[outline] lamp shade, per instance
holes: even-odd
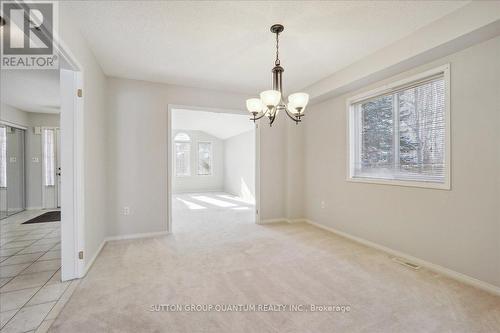
[[[300,110],[297,109],[296,106],[289,102],[287,105],[287,109],[292,113],[296,115],[300,113],[302,109]]]
[[[275,90],[268,90],[260,93],[260,98],[263,104],[269,108],[270,107],[276,107],[279,103],[281,99],[281,94],[279,91]]]
[[[291,105],[296,109],[303,110],[307,106],[309,99],[309,95],[305,93],[296,93],[289,95],[288,100]]]
[[[258,98],[252,98],[246,100],[246,104],[247,110],[251,113],[257,113],[261,111],[262,111],[262,103],[260,99]]]

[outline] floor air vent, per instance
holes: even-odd
[[[405,259],[394,257],[392,260],[402,265],[412,269],[415,270],[419,270],[420,268],[420,266],[410,262],[406,261]]]

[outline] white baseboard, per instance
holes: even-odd
[[[81,278],[85,277],[88,272],[94,263],[96,259],[101,252],[107,242],[105,238],[101,243],[98,249],[87,265],[85,265],[84,271],[82,275],[79,277]]]
[[[191,190],[182,190],[171,193],[174,195],[179,194],[177,195],[188,194],[193,194],[212,193],[228,193],[223,190],[225,189],[208,189],[206,190],[195,190],[197,191]]]
[[[169,232],[165,231],[161,231],[163,232],[142,233],[130,234],[114,236],[109,237],[105,238],[106,242],[110,241],[123,240],[135,239],[144,238],[148,238],[152,237],[163,236],[169,234]]]
[[[287,222],[289,221],[285,218],[277,218],[275,219],[266,219],[258,221],[257,224],[263,224],[280,223]]]
[[[36,206],[38,207],[27,207],[26,210],[40,210],[44,209],[40,206]]]
[[[472,286],[500,296],[500,287],[491,284],[447,268],[418,258],[396,250],[387,247],[338,230],[306,219],[302,221],[317,227],[334,233],[338,235],[356,242],[381,251],[396,257],[402,258],[411,262],[417,264],[430,270]]]
[[[296,219],[287,219],[287,222],[290,223],[306,223],[307,221],[307,219],[303,218],[300,218]]]
[[[297,223],[306,222],[308,221],[304,218],[294,219],[283,218],[268,219],[262,220],[256,224],[262,224],[281,223],[285,222],[290,223]]]
[[[116,236],[107,237],[103,240],[98,249],[92,258],[85,267],[83,274],[81,277],[82,279],[86,275],[92,266],[104,247],[107,242],[113,241],[133,239],[147,238],[166,235],[170,233],[165,231],[165,232],[142,233],[122,235]]]

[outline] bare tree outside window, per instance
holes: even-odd
[[[353,177],[422,181],[444,183],[445,179],[445,140],[446,136],[445,111],[445,79],[441,76],[398,89],[391,93],[387,93],[353,104],[354,134],[354,141],[351,148],[354,153]]]

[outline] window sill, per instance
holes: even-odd
[[[352,177],[348,177],[346,180],[349,182],[374,184],[385,185],[399,186],[408,187],[414,187],[432,189],[447,190],[451,190],[450,184],[448,181],[444,183],[431,182],[413,181],[398,180],[375,178]]]

